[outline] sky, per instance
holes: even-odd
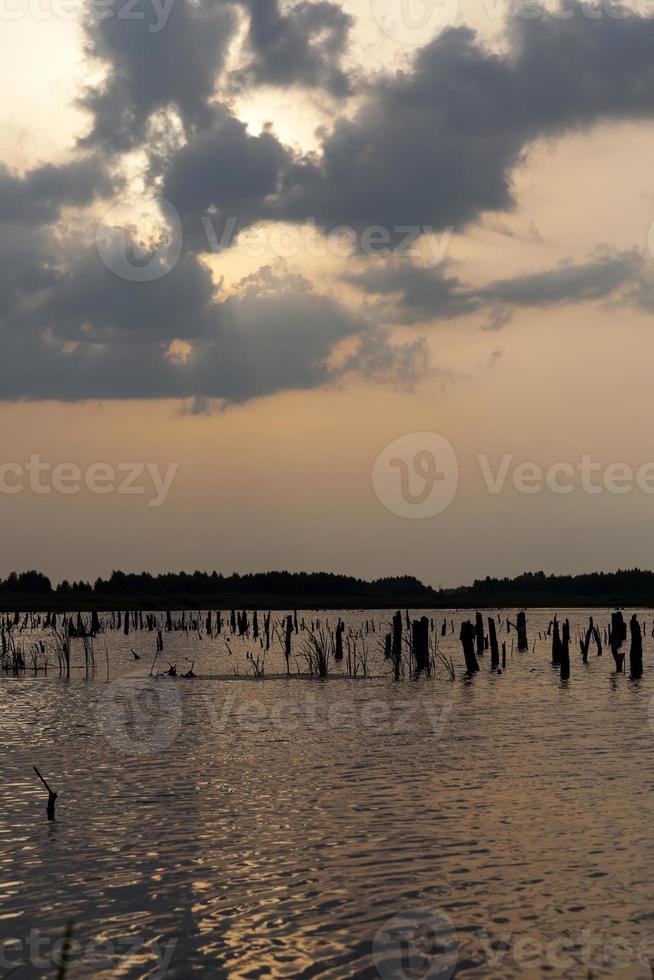
[[[540,569],[569,572],[653,565],[654,442],[650,408],[654,359],[654,189],[650,172],[654,137],[654,12],[647,1],[539,4],[534,0],[299,0],[0,0],[0,389],[1,574],[37,567],[56,581],[108,575],[113,570],[331,570],[369,578],[410,573],[437,587]]]

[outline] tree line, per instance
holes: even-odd
[[[151,598],[219,596],[286,596],[299,601],[303,596],[357,598],[382,601],[387,597],[390,605],[400,604],[404,596],[413,604],[470,605],[477,601],[489,604],[510,604],[513,598],[520,605],[538,604],[548,598],[564,600],[568,597],[576,599],[610,598],[613,603],[632,602],[639,597],[649,601],[654,598],[654,571],[635,569],[567,575],[547,574],[543,571],[526,572],[514,577],[476,579],[471,585],[435,590],[413,576],[390,576],[369,581],[351,576],[326,572],[300,572],[278,571],[224,575],[216,571],[168,572],[154,575],[148,572],[127,573],[115,569],[108,578],[98,578],[93,582],[64,580],[55,586],[47,576],[38,571],[11,572],[6,579],[0,579],[0,595],[77,597],[88,599],[125,596]]]
[[[200,596],[268,594],[343,596],[366,595],[379,598],[404,595],[427,600],[436,596],[436,592],[412,576],[385,577],[369,581],[350,576],[325,572],[300,572],[274,571],[240,575],[236,573],[226,576],[217,572],[170,572],[154,575],[148,572],[130,573],[114,570],[108,579],[98,578],[93,582],[64,580],[54,588],[48,577],[37,571],[32,570],[20,573],[13,572],[5,579],[0,581],[0,594],[42,594],[93,596],[165,596],[179,595]]]

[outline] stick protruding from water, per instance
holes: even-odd
[[[57,796],[58,794],[51,789],[37,767],[33,766],[35,772],[45,787],[48,793],[47,816],[49,821],[55,821],[55,807]]]

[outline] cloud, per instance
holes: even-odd
[[[375,307],[375,315],[387,322],[415,323],[438,319],[448,320],[474,312],[478,309],[479,304],[473,293],[464,286],[458,278],[446,275],[447,265],[442,265],[437,268],[427,268],[418,266],[407,260],[395,258],[386,263],[375,263],[360,271],[347,273],[344,279],[370,295],[389,297],[390,302],[382,303]]]
[[[451,30],[418,51],[408,69],[367,79],[353,116],[340,115],[322,135],[319,151],[304,155],[281,144],[271,131],[254,137],[225,108],[216,112],[209,126],[171,157],[165,192],[187,222],[212,208],[237,214],[242,225],[260,220],[303,222],[312,217],[328,230],[343,224],[359,230],[376,224],[392,231],[401,226],[440,229],[464,226],[491,212],[504,212],[514,207],[512,176],[532,141],[608,120],[654,116],[654,20],[625,12],[624,18],[588,18],[588,7],[573,1],[567,5],[570,19],[544,15],[536,19],[514,18],[509,21],[507,50],[501,54],[488,50],[473,30],[465,27]],[[250,28],[265,38],[276,29],[283,40],[291,29],[273,5],[265,15],[259,3]],[[273,69],[265,58],[257,62],[262,78]],[[312,33],[305,23],[299,31],[306,44]],[[288,57],[289,74],[302,62]],[[265,48],[274,60],[275,46]]]
[[[503,55],[488,51],[470,28],[453,29],[418,51],[411,69],[372,80],[358,112],[352,119],[339,118],[323,141],[320,155],[291,173],[279,201],[279,212],[298,221],[311,214],[329,227],[343,223],[363,226],[376,223],[388,228],[403,224],[462,227],[487,212],[505,211],[513,207],[512,175],[531,141],[606,120],[647,117],[654,115],[654,20],[625,13],[623,18],[589,18],[587,6],[568,2],[569,20],[544,15],[536,19],[510,18],[509,46]]]
[[[0,224],[17,223],[26,226],[54,222],[64,206],[81,207],[88,205],[97,197],[105,197],[112,193],[116,186],[102,160],[94,156],[85,156],[72,161],[56,165],[48,163],[29,170],[23,176],[13,172],[4,164],[0,162]]]
[[[345,51],[353,20],[337,3],[320,0],[301,0],[293,5],[286,14],[281,12],[279,0],[244,0],[250,16],[247,38],[247,49],[251,57],[248,63],[236,76],[243,83],[283,87],[298,86],[323,89],[337,96],[347,95],[351,89],[350,81],[339,63]]]
[[[343,370],[353,370],[378,383],[389,383],[396,387],[406,390],[413,390],[420,379],[425,376],[429,369],[430,357],[426,340],[422,338],[407,342],[394,342],[389,331],[379,326],[364,333],[354,353],[347,358]]]
[[[212,123],[212,104],[221,75],[225,91],[262,85],[320,88],[342,97],[350,91],[349,79],[340,64],[353,20],[335,2],[301,0],[284,14],[277,0],[137,0],[129,5],[129,16],[125,16],[126,0],[109,0],[100,7],[90,0],[84,20],[87,56],[105,66],[106,75],[102,83],[89,86],[78,101],[92,116],[92,126],[81,145],[102,146],[110,152],[124,153],[150,140],[153,116],[174,109],[186,137]],[[235,47],[240,11],[248,13],[244,62],[227,75],[227,62]]]
[[[214,283],[199,256],[212,248],[201,219],[209,216],[217,234],[228,217],[237,219],[232,232],[259,222],[315,220],[326,227],[456,228],[514,207],[512,177],[532,141],[608,120],[654,115],[654,20],[636,16],[590,18],[583,4],[568,2],[569,17],[512,18],[503,53],[490,52],[470,28],[454,29],[422,48],[404,69],[359,81],[356,108],[336,115],[314,154],[285,146],[270,127],[255,135],[219,98],[233,68],[239,10],[247,13],[244,59],[233,74],[245,88],[262,85],[319,87],[339,96],[351,91],[341,65],[351,19],[329,0],[281,8],[276,1],[176,0],[169,6],[141,0],[130,10],[145,17],[118,17],[118,0],[112,0],[111,16],[86,16],[87,53],[106,67],[106,78],[81,95],[92,125],[73,163],[42,165],[20,175],[0,165],[0,334],[3,346],[0,386],[4,398],[186,398],[233,403],[289,389],[312,388],[355,370],[375,380],[410,386],[427,370],[427,346],[422,339],[399,344],[386,327],[486,313],[486,329],[499,329],[514,309],[594,301],[626,303],[654,310],[654,286],[638,252],[605,251],[584,261],[472,287],[453,274],[449,265],[425,270],[401,259],[353,266],[347,277],[368,299],[362,310],[352,309],[313,288],[305,279],[265,270],[243,281],[234,295],[216,297]],[[82,227],[92,202],[113,192],[121,155],[143,145],[150,160],[148,176],[180,212],[186,248],[173,272],[157,281],[131,283],[110,274],[88,242],[55,225],[65,209],[77,209],[72,226]],[[346,340],[349,352],[337,367],[331,355]],[[175,118],[180,131],[169,140]]]
[[[476,287],[465,284],[458,278],[447,274],[447,264],[434,268],[416,266],[408,260],[393,260],[385,264],[376,264],[361,271],[347,274],[346,279],[369,295],[387,297],[373,306],[374,315],[388,323],[409,324],[451,319],[485,310],[489,311],[483,330],[499,330],[508,323],[513,309],[530,307],[537,308],[604,300],[629,302],[633,305],[646,304],[651,275],[642,253],[635,249],[618,252],[603,248],[585,263],[565,263],[550,269],[499,280]]]
[[[0,334],[4,351],[0,368],[0,390],[4,399],[61,400],[148,398],[198,399],[233,404],[287,390],[311,388],[334,381],[347,370],[406,385],[417,376],[417,360],[379,335],[367,345],[366,336],[376,328],[369,319],[316,291],[298,274],[281,275],[266,267],[255,276],[246,277],[232,296],[216,300],[210,274],[197,258],[187,253],[170,275],[154,282],[127,282],[106,268],[93,248],[72,242],[62,252],[61,243],[41,239],[42,260],[26,263],[24,254],[32,243],[28,239],[13,272],[3,271],[0,280],[15,301],[0,306]],[[344,367],[331,364],[331,356],[337,344],[350,337],[360,353]]]
[[[643,257],[636,249],[605,254],[585,263],[579,264],[567,263],[543,272],[499,280],[479,291],[479,298],[484,302],[516,306],[546,307],[556,305],[606,299],[626,284],[639,277],[643,268]]]
[[[187,132],[210,118],[208,103],[214,93],[216,78],[223,67],[236,24],[233,7],[222,0],[161,0],[161,5],[149,0],[139,0],[130,6],[130,17],[124,16],[125,0],[109,0],[101,7],[90,1],[84,23],[87,55],[106,65],[106,77],[101,84],[90,86],[80,99],[80,104],[93,115],[92,131],[81,141],[83,145],[101,145],[111,152],[125,152],[144,142],[150,117],[158,111],[170,108],[176,109]]]
[[[283,177],[291,164],[290,152],[279,141],[273,132],[264,130],[258,137],[251,135],[244,124],[223,107],[216,107],[213,112],[211,125],[173,156],[164,179],[163,196],[175,205],[181,217],[187,243],[192,244],[200,251],[210,251],[212,247],[201,220],[209,217],[216,236],[220,239],[227,219],[236,218],[232,236],[248,224],[256,222],[269,210],[269,201],[279,193]]]

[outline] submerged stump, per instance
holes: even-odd
[[[626,625],[621,611],[615,611],[611,617],[611,624],[609,632],[609,641],[612,653],[616,666],[616,672],[621,673],[623,669],[625,654],[621,650],[626,639],[627,633]]]
[[[460,639],[463,649],[466,668],[466,672],[471,675],[480,670],[479,665],[475,653],[475,626],[469,621],[464,621],[461,626],[460,635]]]
[[[526,614],[524,611],[518,613],[516,621],[516,628],[518,636],[518,651],[521,652],[527,651],[529,647],[527,635]]]
[[[643,676],[643,662],[642,657],[643,653],[642,634],[641,627],[634,613],[630,621],[631,640],[630,653],[630,677],[637,680]]]
[[[498,641],[497,638],[495,621],[492,617],[488,617],[489,638],[491,657],[491,669],[497,669],[500,665]]]

